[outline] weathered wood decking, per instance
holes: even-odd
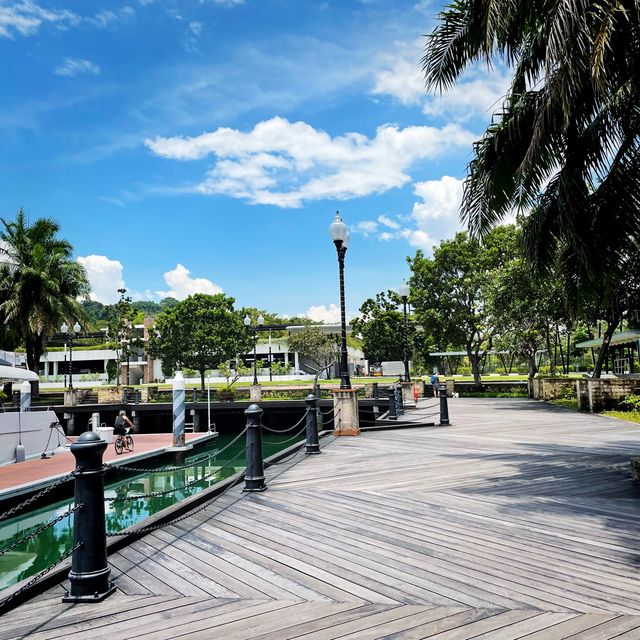
[[[318,639],[418,638],[461,639],[640,638],[640,492],[630,479],[628,457],[640,451],[640,427],[614,420],[576,414],[530,401],[458,399],[450,402],[453,427],[374,432],[332,442],[318,455],[291,466],[273,467],[268,492],[243,496],[237,488],[206,510],[177,524],[147,536],[110,558],[121,591],[99,605],[62,605],[60,586],[0,618],[0,639],[28,636],[30,640],[61,638],[119,639],[203,638]]]

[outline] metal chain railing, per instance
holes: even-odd
[[[226,487],[218,494],[208,501],[196,509],[190,510],[183,515],[169,521],[129,531],[124,531],[107,533],[107,537],[121,537],[133,534],[146,534],[170,526],[187,519],[192,516],[203,511],[217,501],[229,491],[243,481],[246,473],[246,469],[244,469],[237,478]]]
[[[0,521],[4,520],[18,513],[35,502],[48,493],[70,480],[74,477],[74,471],[62,477],[50,485],[49,485],[39,492],[30,497],[23,502],[6,511],[0,515]]]
[[[0,550],[0,557],[12,550],[31,540],[35,539],[38,535],[54,526],[56,524],[84,506],[83,504],[78,504],[68,510],[25,536],[21,539]]]
[[[327,416],[335,412],[335,406],[332,407],[332,408],[325,412],[324,412],[319,408],[317,408],[317,411],[323,416]]]
[[[295,424],[291,427],[282,430],[278,430],[272,429],[268,427],[261,423],[261,426],[265,431],[276,434],[283,434],[291,432],[295,429],[305,420],[308,413],[308,409],[307,409],[300,420]]]
[[[294,441],[301,436],[301,435],[306,429],[306,423],[302,428],[291,437],[281,441],[272,442],[265,443],[269,445],[279,446],[287,444]]]
[[[195,479],[184,484],[170,489],[143,494],[139,494],[128,496],[109,498],[105,498],[105,502],[112,502],[110,503],[130,501],[144,498],[159,497],[166,495],[188,488],[213,477],[224,469],[233,466],[232,463],[239,457],[246,452],[246,447],[243,447],[234,457],[211,473]]]
[[[152,468],[134,467],[126,465],[117,465],[107,464],[104,466],[108,469],[121,472],[146,473],[160,473],[183,470],[203,463],[216,458],[222,454],[246,434],[246,426],[236,437],[219,450],[201,458],[195,459],[183,465],[161,467],[157,468]]]
[[[0,602],[0,615],[2,615],[2,610],[7,607],[10,602],[26,591],[56,567],[71,556],[76,550],[82,546],[83,542],[78,542],[74,547],[64,554],[55,562],[37,574],[27,583]]]

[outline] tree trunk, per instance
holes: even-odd
[[[548,357],[549,359],[550,375],[555,375],[556,371],[555,366],[555,362],[551,347],[550,331],[547,325],[545,335]]]
[[[603,337],[603,343],[599,351],[593,374],[593,379],[600,379],[602,372],[602,368],[605,362],[608,358],[609,347],[611,339],[619,322],[619,318],[614,318],[614,321],[609,323]]]
[[[538,370],[536,362],[536,355],[534,350],[533,354],[528,357],[529,362],[528,379],[528,393],[530,398],[533,398],[533,381]]]
[[[28,369],[38,374],[39,372],[39,362],[40,358],[44,352],[44,342],[42,336],[36,336],[25,339],[27,363]],[[35,399],[39,397],[39,380],[38,380],[31,383],[32,391],[32,398]]]
[[[479,364],[478,353],[471,350],[470,345],[467,348],[467,353],[471,367],[472,373],[474,380],[475,386],[479,388],[482,386],[481,380],[481,376]]]
[[[201,384],[201,391],[203,395],[206,391],[205,384],[205,373],[206,369],[200,369],[199,372],[200,372]]]

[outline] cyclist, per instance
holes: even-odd
[[[126,436],[127,436],[128,430],[125,425],[129,425],[130,428],[134,426],[126,415],[125,410],[120,410],[118,415],[115,420],[113,433],[117,437],[122,437],[123,445],[129,448]]]

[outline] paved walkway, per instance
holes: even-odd
[[[74,470],[75,466],[75,458],[68,449],[45,459],[36,458],[20,463],[0,466],[0,498],[15,495],[44,486],[61,475],[65,475]],[[105,462],[122,464],[129,463],[163,453],[167,448],[172,446],[172,433],[161,434],[133,434],[135,451],[117,455],[112,443],[105,450],[104,458]],[[187,444],[209,439],[210,435],[203,433],[189,433],[185,435]]]
[[[615,420],[578,414],[527,400],[457,399],[449,402],[453,426],[364,433],[360,438],[341,438],[328,444],[321,455],[308,458],[290,467],[272,467],[268,491],[247,496],[234,489],[205,511],[145,537],[110,558],[120,591],[99,605],[61,604],[61,585],[0,619],[0,639],[28,636],[30,640],[88,638],[92,640],[200,638],[286,640],[408,638],[466,639],[640,639],[640,492],[630,479],[628,457],[640,451],[640,427]]]

